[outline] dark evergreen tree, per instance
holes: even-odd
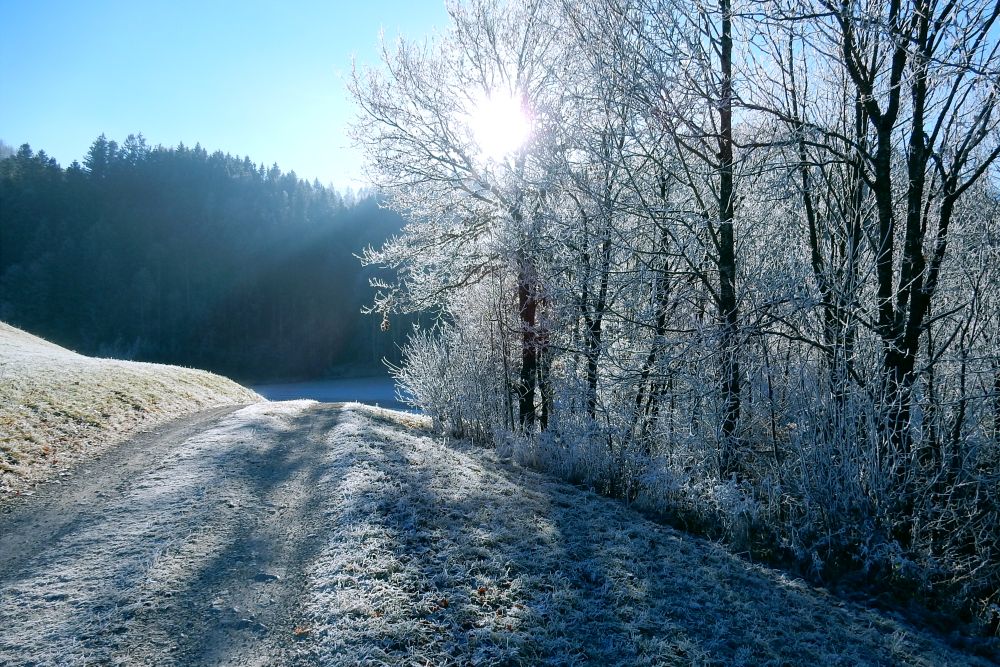
[[[64,170],[42,151],[34,153],[28,144],[0,163],[0,319],[86,353],[200,366],[249,380],[319,377],[349,365],[357,372],[379,366],[381,356],[399,354],[389,335],[376,337],[361,309],[370,296],[365,272],[354,255],[370,244],[377,245],[400,229],[402,221],[369,196],[348,207],[337,191],[298,179],[295,173],[255,165],[252,160],[196,147],[151,148],[140,134],[128,136],[121,146],[102,135],[93,143],[84,159]]]

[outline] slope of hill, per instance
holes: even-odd
[[[39,482],[69,475],[75,464],[95,455],[136,432],[182,415],[220,405],[251,403],[263,400],[257,394],[225,378],[203,371],[163,365],[84,357],[0,321],[0,501],[13,494],[23,493]]]

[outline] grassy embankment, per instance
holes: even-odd
[[[207,372],[173,366],[86,357],[0,322],[0,502],[13,495],[27,493],[36,484],[71,474],[73,467],[132,435],[172,419],[207,408],[225,405],[251,403],[263,400],[259,395],[225,378]]]

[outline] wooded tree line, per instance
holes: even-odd
[[[94,142],[83,161],[63,169],[43,151],[33,152],[27,144],[0,163],[0,319],[83,353],[203,367],[247,380],[322,377],[336,370],[379,370],[382,356],[398,357],[393,335],[378,332],[378,322],[361,315],[372,271],[364,271],[354,254],[398,231],[402,223],[396,214],[380,208],[374,196],[344,198],[332,189],[250,161],[197,147],[149,147],[141,136],[130,136],[120,145],[102,136]]]
[[[374,305],[387,314],[437,307],[443,314],[439,327],[413,336],[398,376],[441,427],[489,441],[531,462],[726,537],[741,549],[793,560],[819,580],[861,575],[962,610],[996,632],[1000,615],[1000,238],[997,179],[1000,3],[989,0],[510,0],[451,2],[451,28],[431,40],[386,45],[382,67],[356,71],[351,90],[364,111],[356,128],[392,206],[409,220],[402,236],[366,256],[371,264],[399,267],[399,281],[383,283]],[[468,120],[478,99],[498,91],[517,96],[534,127],[529,144],[503,157],[484,157]]]

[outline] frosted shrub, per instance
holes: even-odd
[[[760,504],[760,520],[777,540],[774,547],[794,556],[815,577],[824,579],[854,570],[868,571],[884,563],[891,532],[887,522],[879,517],[879,508],[889,507],[890,464],[878,455],[877,420],[874,401],[861,394],[846,395],[839,404],[830,400],[830,390],[821,377],[799,368],[797,381],[781,389],[787,398],[776,415],[776,454],[762,462],[754,493]]]
[[[685,489],[691,484],[691,476],[687,472],[671,467],[666,459],[654,459],[640,480],[640,489],[636,499],[636,505],[653,511],[664,512],[668,507],[677,505],[683,500]]]
[[[448,350],[439,338],[426,331],[415,331],[404,349],[403,362],[400,367],[391,367],[391,373],[400,388],[400,398],[412,406],[421,410],[431,417],[435,430],[441,430],[448,421],[453,409],[451,399],[453,387],[450,387],[452,376]]]
[[[720,480],[709,457],[701,444],[679,439],[667,450],[648,460],[633,455],[632,463],[640,472],[634,482],[634,498],[636,505],[644,509],[670,518],[673,522],[718,537],[723,537],[742,550],[747,548],[753,531],[757,529],[762,516],[761,508],[750,484],[732,479]]]
[[[607,436],[599,430],[595,424],[585,419],[563,421],[561,433],[552,439],[559,445],[557,452],[562,458],[561,475],[569,480],[606,491],[614,481],[615,469],[614,460],[608,446]]]
[[[551,427],[547,431],[537,434],[528,434],[521,432],[504,432],[497,442],[498,453],[512,458],[522,465],[545,471],[574,483],[586,485],[591,488],[606,489],[614,471],[606,441],[600,435],[592,423],[584,419],[569,419]]]
[[[496,424],[504,422],[505,398],[509,391],[503,386],[496,356],[491,354],[489,347],[476,345],[470,338],[475,333],[452,324],[444,324],[431,331],[415,331],[403,351],[403,361],[400,367],[392,369],[393,376],[400,385],[404,399],[430,416],[436,429],[457,437],[469,437],[480,442],[492,440]]]
[[[709,503],[715,514],[721,522],[722,531],[739,550],[749,549],[755,540],[755,532],[760,531],[760,506],[754,496],[754,491],[749,483],[739,482],[731,478],[714,483],[708,490]]]

